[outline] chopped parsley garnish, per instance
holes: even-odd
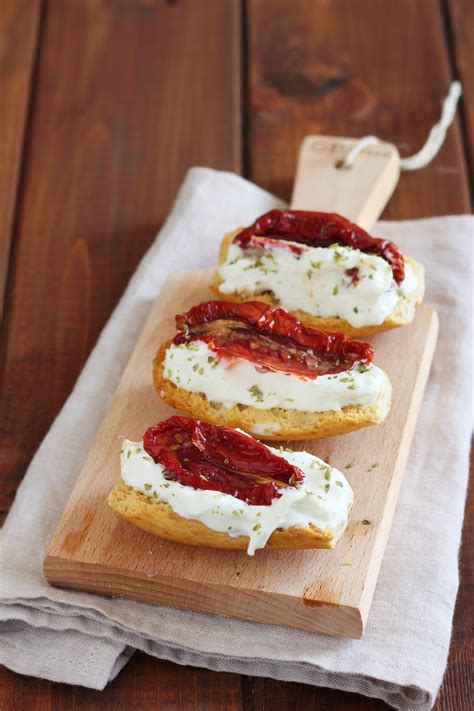
[[[148,483],[145,483],[144,486],[145,490],[149,491],[150,490],[152,489],[152,484]]]
[[[317,262],[309,260],[311,265],[314,269],[320,269],[322,264],[322,260]]]
[[[336,249],[333,254],[333,258],[336,263],[347,260],[348,257]]]
[[[330,488],[330,484],[328,483],[326,483],[324,489],[326,493],[328,493]]]
[[[336,284],[333,289],[332,294],[333,295],[337,295],[339,291],[339,288],[337,284]]]
[[[366,372],[369,370],[369,366],[363,362],[359,362],[356,366],[355,369],[357,372],[362,373]]]
[[[358,314],[359,310],[358,311],[358,307],[353,307],[353,312],[357,314]]]
[[[258,402],[263,402],[264,398],[264,395],[258,385],[255,384],[251,386],[248,390],[253,398]]]
[[[336,480],[335,483],[337,486],[342,487],[343,487],[343,482],[339,480]]]
[[[263,257],[272,261],[275,263],[276,263],[276,259],[274,255],[270,252],[269,253],[268,251],[264,253]]]
[[[253,531],[258,532],[261,530],[261,525],[260,523],[256,523],[252,528]]]

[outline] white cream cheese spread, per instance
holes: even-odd
[[[251,505],[231,495],[213,491],[196,489],[165,478],[163,474],[163,467],[152,459],[143,448],[143,443],[124,440],[121,453],[121,476],[124,483],[150,497],[168,503],[174,512],[184,518],[200,521],[212,530],[227,533],[230,537],[249,536],[247,553],[252,556],[256,549],[263,548],[274,530],[294,527],[305,527],[310,524],[325,530],[331,529],[336,539],[346,525],[349,511],[353,498],[353,491],[342,473],[307,452],[296,452],[268,447],[270,451],[300,468],[306,477],[298,487],[282,487],[282,496],[273,499],[271,505]]]
[[[337,245],[313,248],[290,242],[266,241],[264,250],[243,249],[232,242],[229,246],[226,261],[217,269],[222,281],[218,289],[225,294],[236,293],[245,296],[256,296],[266,291],[271,291],[279,304],[288,311],[302,310],[312,315],[322,317],[337,317],[347,320],[352,327],[361,327],[381,324],[394,309],[399,301],[414,292],[417,287],[417,280],[410,265],[405,262],[405,279],[398,285],[394,282],[391,265],[383,258],[348,247]],[[345,270],[358,270],[357,280]],[[292,244],[301,252],[297,254],[290,249]]]
[[[334,374],[320,375],[314,379],[293,374],[264,370],[250,361],[242,359],[217,359],[216,354],[204,341],[195,340],[181,345],[170,344],[166,352],[164,362],[164,376],[177,386],[190,392],[203,393],[210,402],[222,403],[226,408],[241,404],[264,410],[275,408],[290,410],[305,410],[310,412],[337,411],[348,405],[364,406],[376,402],[387,376],[381,369],[371,364],[357,363],[349,370]]]

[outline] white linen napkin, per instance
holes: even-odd
[[[166,277],[171,273],[214,265],[221,234],[238,225],[251,223],[256,216],[282,203],[264,191],[234,175],[196,167],[188,173],[167,223],[143,260],[98,341],[72,393],[32,461],[3,530],[0,552],[0,662],[17,672],[101,690],[118,672],[136,649],[183,664],[337,688],[381,698],[398,709],[429,709],[433,705],[445,670],[458,582],[457,558],[465,499],[472,414],[467,372],[472,361],[471,310],[473,219],[466,216],[377,225],[376,234],[396,241],[405,252],[423,261],[427,268],[427,301],[437,308],[441,318],[441,334],[391,534],[382,565],[365,635],[362,640],[341,639],[289,629],[52,588],[44,580],[41,567],[45,552],[109,400],[117,384],[147,314]]]

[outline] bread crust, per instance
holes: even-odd
[[[378,332],[389,330],[407,325],[413,321],[416,310],[416,305],[422,301],[425,289],[425,269],[421,263],[409,257],[404,256],[405,262],[411,266],[418,281],[418,288],[408,297],[399,301],[392,313],[388,315],[383,323],[375,326],[354,327],[347,320],[337,317],[318,317],[301,310],[296,310],[290,312],[308,326],[328,331],[341,331],[352,337],[358,337],[372,335]],[[258,300],[276,306],[280,305],[269,293],[257,294],[252,294],[247,297],[235,294],[224,293],[220,291],[220,286],[223,281],[216,268],[214,272],[210,287],[214,293],[224,300],[242,303],[251,300]],[[219,266],[226,262],[228,249],[233,239],[243,228],[239,228],[225,235],[221,243],[218,262]]]
[[[174,512],[168,503],[145,495],[120,481],[108,497],[108,503],[115,512],[138,527],[158,537],[188,545],[225,549],[246,550],[250,539],[246,535],[234,538],[225,533],[212,530],[200,521],[184,518]],[[278,529],[273,532],[264,549],[284,549],[333,548],[345,526],[337,530],[329,529],[321,529],[311,524],[304,527],[293,527],[286,529]]]
[[[186,415],[220,425],[241,429],[258,439],[274,441],[317,439],[347,433],[368,426],[378,424],[384,420],[390,409],[391,385],[386,375],[381,392],[375,403],[364,406],[347,406],[338,411],[313,412],[275,408],[266,410],[238,404],[228,408],[208,400],[204,394],[191,392],[177,386],[164,376],[164,363],[166,351],[172,341],[161,344],[153,362],[153,379],[156,390],[165,402]]]

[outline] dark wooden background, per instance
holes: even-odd
[[[65,399],[137,263],[164,220],[188,167],[197,164],[238,172],[283,197],[289,198],[299,143],[308,132],[357,136],[372,133],[396,143],[403,155],[417,150],[439,113],[440,102],[454,76],[462,78],[465,93],[459,114],[436,161],[420,172],[404,174],[384,216],[394,220],[470,211],[469,181],[474,165],[474,1],[464,0],[0,0],[0,291],[3,309],[0,382],[1,392],[1,514],[5,517],[27,465]],[[0,670],[0,706],[1,710],[182,709],[241,711],[306,709],[349,711],[387,708],[383,703],[337,691],[179,666],[138,654],[103,693],[51,683]],[[470,708],[469,679],[473,658],[469,624],[473,616],[473,570],[467,547],[474,542],[473,520],[474,498],[471,494],[461,559],[461,581],[449,665],[436,710],[464,711]]]

